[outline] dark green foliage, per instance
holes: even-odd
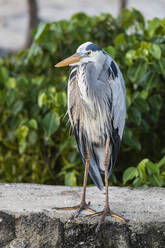
[[[103,14],[97,17],[89,17],[82,13],[76,14],[68,21],[62,21],[50,23],[42,23],[35,32],[33,46],[28,50],[20,52],[16,55],[12,55],[0,60],[0,178],[0,182],[33,182],[38,183],[75,185],[82,184],[83,170],[74,137],[69,135],[69,128],[66,124],[68,119],[65,115],[67,102],[66,96],[68,69],[55,69],[53,65],[75,52],[76,48],[81,44],[89,40],[99,45],[112,55],[119,65],[126,81],[127,91],[127,121],[119,158],[111,180],[116,184],[121,184],[121,177],[124,170],[131,165],[135,165],[146,156],[153,161],[158,161],[165,153],[165,120],[164,116],[165,96],[165,19],[161,20],[156,18],[146,23],[141,13],[134,9],[132,11],[124,10],[121,16],[115,19],[110,14]],[[124,179],[124,183],[136,177],[132,184],[138,185],[139,174],[135,171],[132,177]],[[156,185],[148,180],[140,185]],[[148,163],[156,167],[155,163],[147,162],[146,168],[149,174]],[[164,186],[164,182],[159,185]]]
[[[160,187],[165,186],[165,155],[158,163],[154,163],[152,162],[148,159],[144,159],[136,166],[138,167],[130,167],[125,170],[123,174],[123,184],[125,185],[128,181],[132,181],[132,186],[158,186]]]

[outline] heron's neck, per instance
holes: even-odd
[[[78,86],[80,91],[80,96],[88,106],[91,110],[92,111],[94,111],[94,107],[93,105],[91,92],[92,88],[92,82],[90,80],[89,76],[91,73],[91,68],[89,64],[83,64],[79,66],[78,65],[77,72],[77,76],[76,74]]]
[[[80,94],[83,99],[87,97],[88,93],[88,89],[89,85],[88,87],[87,72],[87,64],[83,64],[79,66],[78,65],[77,72],[77,80],[80,91]]]

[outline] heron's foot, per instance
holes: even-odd
[[[104,211],[96,212],[87,216],[88,218],[92,218],[97,216],[101,216],[101,217],[97,226],[96,231],[97,233],[100,229],[101,224],[104,222],[106,216],[109,216],[119,219],[119,220],[127,222],[128,220],[124,218],[119,215],[118,215],[111,211],[109,207],[106,207],[102,210]]]
[[[90,206],[90,202],[86,203],[87,202],[83,201],[78,205],[77,205],[70,207],[55,207],[52,209],[61,210],[77,210],[75,214],[73,215],[72,215],[71,219],[72,219],[79,216],[82,211],[85,210],[86,210],[94,214],[95,213],[97,212],[88,206]]]

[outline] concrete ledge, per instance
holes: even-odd
[[[107,217],[105,222],[102,226],[98,236],[95,231],[99,217],[91,219],[83,217],[87,212],[83,212],[82,217],[68,221],[74,211],[56,211],[51,208],[55,207],[76,205],[80,202],[81,192],[82,188],[78,187],[48,186],[25,184],[0,184],[0,248],[54,248],[58,247],[63,248],[77,247],[90,248],[98,247],[129,248],[144,247],[161,248],[165,247],[165,188],[152,188],[144,189],[140,188],[136,189],[115,187],[110,187],[110,197],[111,209],[115,212],[129,219],[129,223],[124,223],[110,217]],[[100,191],[95,187],[88,187],[87,192],[87,200],[91,201],[91,207],[97,210],[101,210],[104,206],[104,191]]]

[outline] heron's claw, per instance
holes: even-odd
[[[100,229],[101,224],[104,222],[106,216],[110,216],[118,219],[122,221],[128,222],[128,220],[124,218],[119,215],[118,215],[111,211],[109,207],[105,207],[103,211],[97,212],[94,213],[86,216],[86,217],[91,218],[98,216],[102,216],[101,217],[97,226],[96,231],[97,233]]]
[[[87,202],[82,202],[78,205],[77,205],[70,207],[55,207],[52,209],[61,210],[77,210],[75,214],[72,215],[71,219],[78,217],[83,210],[86,210],[93,213],[95,213],[97,212],[88,206],[90,206],[90,202],[86,203]]]

